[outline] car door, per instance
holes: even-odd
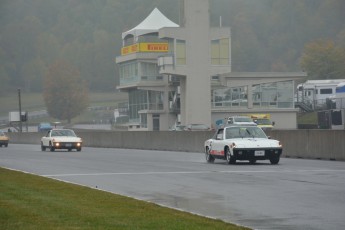
[[[219,129],[211,144],[211,154],[214,155],[224,155],[224,149],[223,145],[224,135],[224,129]]]
[[[49,146],[49,143],[51,134],[51,130],[47,132],[46,136],[42,137],[42,142],[44,146]]]

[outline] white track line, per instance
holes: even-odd
[[[257,171],[253,170],[235,171],[183,171],[177,172],[179,171],[173,172],[130,172],[108,173],[96,173],[74,174],[54,174],[42,175],[40,176],[49,177],[61,177],[80,176],[98,176],[119,175],[151,175],[172,174],[197,174],[218,173],[232,173],[236,174],[245,173],[287,173],[308,172],[345,172],[345,168],[344,170],[330,170],[326,169],[324,170],[320,169],[322,170],[271,170]]]

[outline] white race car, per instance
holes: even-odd
[[[226,160],[228,164],[235,164],[237,160],[248,160],[252,165],[258,160],[270,160],[271,164],[278,164],[282,153],[282,144],[277,140],[269,139],[261,128],[254,126],[236,126],[232,125],[221,128],[218,129],[213,137],[206,141],[204,145],[206,157],[206,161],[210,163],[214,162],[215,159],[222,159]]]
[[[71,149],[76,149],[77,151],[81,151],[82,147],[82,139],[79,137],[77,137],[73,130],[67,129],[53,129],[49,131],[48,131],[46,135],[47,136],[42,137],[41,140],[41,150],[44,151],[49,147],[50,151],[55,151],[55,149],[66,149],[69,151],[73,150]]]

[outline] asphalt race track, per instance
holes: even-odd
[[[213,164],[205,163],[204,154],[196,153],[118,149],[94,148],[83,148],[81,152],[71,151],[41,152],[39,145],[28,145],[10,144],[8,148],[0,148],[0,167],[9,168],[83,185],[124,195],[170,207],[215,218],[256,229],[345,229],[345,162],[295,159],[281,159],[280,165],[272,165],[267,161],[259,161],[256,165],[251,165],[245,162],[234,165],[228,165],[223,161],[218,160]]]

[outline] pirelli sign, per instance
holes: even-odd
[[[168,43],[137,43],[132,45],[124,47],[121,50],[121,55],[125,55],[133,53],[142,52],[168,52],[169,48]]]

